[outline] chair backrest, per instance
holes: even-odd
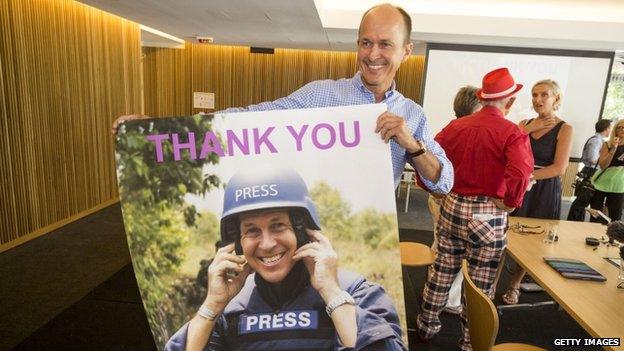
[[[400,245],[401,261],[402,265],[411,266],[427,266],[433,264],[435,260],[435,254],[433,250],[428,246],[420,243],[412,242],[400,242],[399,247]]]
[[[473,282],[469,275],[467,262],[464,259],[462,270],[464,281],[464,290],[466,301],[466,312],[468,320],[469,333],[472,347],[474,351],[488,351],[492,349],[498,332],[499,325],[499,321],[496,308],[488,296],[480,289]]]

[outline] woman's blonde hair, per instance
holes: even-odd
[[[608,141],[608,146],[611,147],[617,134],[617,127],[621,125],[624,125],[624,119],[619,119],[621,120],[614,121],[610,136],[609,140]],[[623,141],[620,141],[620,146],[622,142]]]
[[[560,87],[557,82],[551,79],[543,79],[545,80],[541,80],[534,84],[531,90],[533,90],[536,86],[541,85],[547,85],[552,93],[556,98],[555,102],[553,104],[553,110],[558,110],[561,105],[562,97],[562,95]]]

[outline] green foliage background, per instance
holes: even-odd
[[[624,119],[624,81],[610,81],[608,88],[605,103],[602,119],[612,119],[610,120]],[[613,66],[612,74],[624,75],[624,66],[617,63]]]
[[[128,243],[132,258],[135,273],[148,319],[157,344],[162,347],[187,316],[180,314],[179,298],[174,297],[183,295],[170,287],[176,281],[179,269],[185,258],[185,253],[191,241],[191,234],[198,216],[194,207],[185,203],[184,198],[186,194],[204,194],[221,183],[216,176],[202,177],[202,168],[205,164],[218,164],[218,157],[212,153],[207,159],[172,162],[156,163],[154,144],[144,137],[153,134],[170,134],[172,130],[180,134],[180,142],[191,132],[196,132],[198,136],[211,129],[212,118],[205,116],[192,116],[183,118],[170,118],[159,120],[139,120],[127,122],[120,128],[117,143],[117,166],[121,203]],[[171,143],[163,143],[163,154],[172,155]],[[196,146],[200,148],[204,138],[197,137]]]
[[[204,160],[188,160],[188,152],[184,161],[156,163],[153,143],[144,138],[149,134],[170,134],[170,130],[179,133],[182,142],[187,132],[195,131],[197,148],[201,148],[203,133],[211,129],[211,119],[204,116],[191,117],[150,121],[133,121],[123,125],[117,145],[118,161],[118,179],[125,226],[134,268],[146,312],[157,346],[162,349],[169,338],[187,321],[192,317],[206,296],[207,265],[215,252],[214,244],[220,239],[218,214],[207,212],[198,213],[184,198],[186,194],[202,195],[221,184],[216,176],[202,176],[203,165],[219,163],[215,154]],[[361,274],[384,287],[395,303],[401,316],[402,328],[406,331],[400,258],[398,246],[398,228],[396,216],[371,209],[353,212],[349,203],[343,199],[339,191],[320,181],[309,190],[317,207],[325,236],[329,237],[339,256],[341,267]],[[171,143],[163,143],[165,156],[172,155]]]

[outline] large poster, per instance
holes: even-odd
[[[333,328],[330,317],[316,306],[305,306],[307,300],[298,300],[298,295],[318,289],[320,271],[316,249],[336,253],[340,287],[354,297],[358,313],[358,331],[364,331],[373,324],[388,323],[388,331],[395,330],[406,345],[407,339],[394,190],[389,146],[374,132],[376,119],[387,107],[383,104],[345,107],[259,112],[249,112],[129,121],[120,127],[117,143],[117,168],[121,202],[128,243],[137,280],[156,345],[162,350],[176,332],[186,333],[185,325],[203,305],[216,306],[209,301],[217,285],[210,291],[209,268],[219,247],[230,244],[227,254],[221,253],[215,263],[228,259],[236,263],[238,271],[229,270],[227,275],[214,275],[235,286],[240,277],[240,285],[225,310],[215,311],[222,345],[240,341],[243,334],[260,333],[254,340],[272,337],[270,332],[280,332],[281,337],[315,332],[313,328]],[[272,292],[290,282],[296,269],[306,280],[289,288],[282,304],[307,315],[291,315],[290,324],[285,319],[288,315],[262,294],[261,286],[268,285]],[[266,303],[275,310],[266,316],[252,309]],[[237,330],[222,325],[236,314]],[[234,302],[243,310],[233,313]],[[365,306],[372,301],[381,306]],[[264,222],[266,212],[273,215]]]

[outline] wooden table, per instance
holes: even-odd
[[[624,344],[624,289],[616,288],[618,280],[618,269],[602,257],[618,257],[617,247],[607,247],[602,243],[595,252],[592,247],[585,245],[585,237],[592,236],[599,239],[603,236],[607,239],[605,226],[594,223],[549,220],[515,217],[509,217],[510,226],[516,223],[531,225],[557,224],[559,240],[552,244],[543,243],[546,234],[518,234],[510,229],[507,234],[508,243],[507,252],[519,264],[593,337],[610,338],[620,337],[620,342]],[[544,262],[543,257],[573,258],[581,260],[608,278],[606,282],[598,282],[566,279]],[[624,346],[604,348],[608,350],[624,350]],[[561,338],[570,337],[562,334]]]

